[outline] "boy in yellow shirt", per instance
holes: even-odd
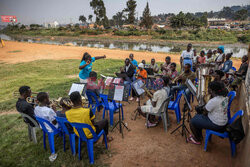
[[[108,134],[109,124],[107,119],[104,119],[98,122],[94,123],[95,116],[91,110],[89,109],[91,108],[83,108],[82,104],[82,100],[81,96],[79,92],[72,92],[70,95],[70,100],[72,101],[73,105],[73,107],[65,113],[66,115],[67,120],[72,123],[82,123],[90,125],[97,134],[102,130],[104,130],[106,135],[107,136]],[[91,132],[88,129],[84,128],[83,130],[87,138],[92,138],[93,136]],[[79,136],[79,135],[76,129],[74,127],[74,131],[77,136]],[[107,137],[107,138],[108,142],[113,140],[114,139],[110,138]]]

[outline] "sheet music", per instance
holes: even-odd
[[[113,99],[117,101],[123,101],[123,98],[124,86],[117,86],[119,85],[115,86],[114,98]]]
[[[81,95],[85,86],[85,84],[79,84],[73,83],[70,90],[68,95],[69,95],[73,92],[78,91]]]
[[[113,81],[114,84],[118,84],[122,82],[120,81],[123,79],[119,78],[115,78]]]
[[[144,84],[141,80],[136,80],[138,81],[134,82],[133,86],[138,95],[140,95],[144,93],[146,91],[142,88]]]
[[[113,77],[107,77],[107,79],[105,81],[105,85],[108,86],[112,83],[113,79]]]

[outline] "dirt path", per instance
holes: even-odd
[[[111,59],[123,59],[127,58],[130,53],[134,53],[135,59],[140,62],[143,59],[150,63],[151,58],[155,58],[157,62],[164,62],[166,56],[170,56],[173,62],[179,63],[180,55],[163,53],[144,52],[130,51],[121,50],[113,49],[109,49],[81,47],[69,46],[63,46],[43,44],[27,43],[23,42],[5,41],[6,47],[0,49],[0,62],[9,63],[18,63],[44,59],[52,59],[56,60],[67,59],[81,59],[83,52],[89,52],[93,56],[100,56],[105,55]],[[238,69],[242,61],[238,60],[233,60],[234,66]]]

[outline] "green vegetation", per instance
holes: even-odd
[[[13,64],[0,64],[0,75],[1,79],[0,86],[1,90],[0,99],[0,111],[7,110],[15,108],[16,99],[13,95],[13,92],[18,90],[19,87],[23,85],[29,85],[34,92],[40,91],[44,91],[48,92],[52,98],[57,98],[62,96],[66,96],[73,82],[79,82],[78,77],[79,72],[78,67],[81,60],[45,60],[36,61],[27,63]],[[111,60],[107,59],[105,60],[99,60],[94,63],[93,70],[99,74],[110,75],[108,76],[114,75],[114,72],[119,70],[119,67],[123,65],[123,60]]]
[[[66,136],[66,152],[63,151],[63,141],[62,137],[56,136],[55,139],[55,145],[56,153],[58,154],[57,159],[53,162],[49,161],[50,152],[48,139],[46,142],[47,144],[47,150],[43,150],[43,134],[41,130],[37,130],[37,136],[38,144],[29,141],[28,137],[27,126],[24,122],[20,114],[10,114],[8,115],[0,115],[0,129],[1,133],[0,138],[0,160],[0,166],[9,167],[18,166],[27,167],[50,166],[60,167],[65,166],[90,166],[88,157],[86,144],[83,141],[82,146],[82,160],[78,161],[78,156],[73,156],[70,150],[68,136]],[[100,156],[104,154],[109,154],[109,150],[105,149],[104,145],[100,144],[95,144],[94,149],[95,165],[92,166],[106,166],[100,161]],[[78,147],[78,143],[76,140],[76,150]]]

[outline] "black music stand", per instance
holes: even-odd
[[[124,138],[123,129],[124,126],[129,132],[130,130],[127,126],[123,121],[121,118],[121,114],[120,103],[122,101],[126,101],[128,100],[129,88],[124,85],[114,85],[113,98],[113,100],[115,100],[119,102],[119,119],[115,124],[113,128],[111,129],[111,133],[116,127],[117,129],[117,125],[119,125],[119,130],[122,135],[122,138]],[[111,98],[111,96],[113,95],[109,94],[109,98]]]
[[[131,116],[131,120],[136,120],[137,116],[138,115],[139,115],[138,107],[140,107],[141,106],[140,103],[140,96],[146,91],[142,88],[144,84],[142,81],[143,80],[137,80],[131,83],[132,89],[134,89],[134,90],[137,95],[138,96],[139,96],[138,106],[134,111],[133,111]]]
[[[189,111],[193,110],[192,109],[190,104],[187,99],[186,95],[184,92],[185,105],[184,103],[183,113],[182,124],[177,127],[176,129],[171,132],[171,134],[175,133],[178,129],[182,128],[181,133],[182,136],[185,135],[186,143],[187,141],[187,134],[186,134],[187,132],[190,133],[185,124],[185,120],[186,112],[188,112],[188,120],[190,116],[191,118],[191,115]]]

